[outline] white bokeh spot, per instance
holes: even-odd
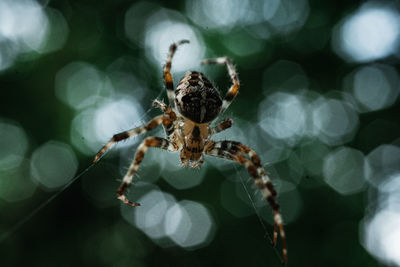
[[[353,14],[346,18],[340,24],[334,32],[333,41],[333,48],[342,57],[351,61],[362,62],[367,62],[385,57],[395,52],[399,44],[400,28],[400,14],[394,9],[387,7],[379,7],[367,2],[358,10]]]

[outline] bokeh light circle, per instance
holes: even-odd
[[[97,102],[101,96],[110,96],[112,92],[112,87],[105,85],[105,79],[99,70],[90,64],[83,62],[72,62],[67,65],[58,72],[55,81],[55,92],[58,99],[75,109],[80,109],[89,107]]]
[[[206,245],[212,240],[213,230],[213,221],[211,215],[205,207],[199,203],[191,201],[183,200],[171,207],[167,210],[165,224],[166,233],[172,240],[180,246],[191,249]]]
[[[382,261],[388,264],[400,265],[400,249],[398,240],[400,240],[400,228],[398,227],[400,224],[400,211],[397,212],[386,210],[379,211],[371,218],[366,219],[361,225],[363,233],[363,238],[361,242],[370,254],[378,258]]]
[[[28,147],[28,139],[26,134],[22,127],[18,123],[11,121],[0,119],[0,171],[14,168],[18,166],[23,161],[27,151]]]
[[[366,158],[370,167],[367,174],[367,179],[370,184],[376,187],[380,187],[387,178],[396,173],[400,172],[400,147],[394,145],[384,144],[386,145],[381,145],[376,148],[369,153]]]
[[[360,7],[357,11],[344,19],[337,27],[332,38],[334,50],[343,58],[349,61],[362,62],[366,62],[379,59],[387,56],[395,52],[398,47],[400,32],[400,14],[394,9],[387,6],[379,6],[372,3],[366,3]]]
[[[340,147],[327,155],[324,160],[323,171],[325,181],[336,191],[342,194],[346,195],[356,193],[360,191],[364,188],[365,182],[365,178],[366,162],[363,153],[355,149],[347,147]]]
[[[388,65],[376,64],[364,66],[356,70],[351,76],[352,82],[352,93],[354,97],[358,102],[360,111],[374,111],[389,107],[394,104],[397,99],[400,92],[400,80],[397,71],[392,67]]]
[[[174,42],[185,39],[189,40],[190,44],[183,45],[178,49],[174,58],[173,67],[173,72],[180,72],[187,71],[194,68],[198,68],[201,60],[204,59],[205,50],[203,41],[200,34],[192,27],[183,20],[181,16],[171,11],[162,9],[151,16],[148,20],[146,26],[146,33],[145,37],[146,51],[148,58],[152,60],[160,69],[165,62],[166,56],[168,54],[169,46]]]
[[[305,131],[306,113],[304,100],[297,95],[284,93],[276,93],[271,95],[262,102],[260,103],[259,110],[259,124],[264,131],[276,139],[287,139],[286,142],[294,144],[296,140],[302,137]]]
[[[18,167],[16,168],[4,170],[0,170],[0,198],[9,202],[14,202],[21,201],[27,199],[33,195],[37,187],[37,183],[32,180],[32,176],[30,172],[30,162],[25,159],[21,162],[20,162]]]
[[[359,120],[357,112],[348,104],[336,99],[326,99],[322,97],[313,103],[312,117],[314,128],[314,134],[323,142],[329,145],[337,145],[345,143],[352,140],[359,124]]]
[[[71,139],[73,144],[78,150],[87,155],[92,155],[98,151],[114,134],[139,126],[142,123],[143,111],[141,106],[136,99],[132,98],[129,96],[121,96],[101,101],[97,109],[91,108],[85,109],[76,115],[72,122],[71,133]],[[138,138],[133,138],[128,142],[122,142],[118,143],[118,146],[127,146],[139,140]]]
[[[2,0],[0,3],[0,71],[9,68],[18,60],[28,60],[34,58],[39,54],[47,53],[55,51],[59,49],[65,44],[69,30],[66,21],[61,13],[57,10],[43,6],[35,0]]]
[[[74,152],[69,145],[56,141],[48,141],[33,152],[31,160],[31,169],[32,175],[45,189],[54,190],[68,183],[74,176],[78,168],[78,162]]]

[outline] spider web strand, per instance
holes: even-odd
[[[1,235],[0,239],[0,243],[4,242],[5,240],[17,231],[27,222],[33,217],[40,211],[48,205],[57,197],[63,192],[77,180],[90,170],[95,164],[96,163],[92,163],[91,165],[77,175],[66,184],[60,189],[46,200],[42,202],[39,206],[34,209],[26,216],[22,219],[18,221],[15,225],[6,232]]]
[[[26,216],[22,219],[20,220],[12,227],[7,231],[0,236],[0,243],[2,243],[9,237],[17,231],[26,223],[39,212],[48,205],[57,197],[63,192],[77,180],[89,171],[97,162],[93,163],[84,170],[77,175],[66,184],[60,189],[46,200],[42,202],[39,206],[34,209]],[[147,116],[154,107],[151,107],[147,109],[147,111],[137,120],[141,121]],[[160,91],[160,92],[156,97],[156,99],[160,98],[163,92],[164,91]]]

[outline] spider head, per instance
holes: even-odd
[[[176,106],[181,115],[197,123],[208,123],[215,119],[219,114],[221,109],[222,101],[218,91],[204,75],[204,74],[197,72],[188,72],[181,80],[175,92],[176,96],[175,101]]]

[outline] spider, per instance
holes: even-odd
[[[282,244],[283,262],[286,263],[287,255],[286,242],[282,219],[277,201],[277,194],[261,163],[260,158],[252,148],[235,141],[213,141],[212,136],[232,126],[232,119],[226,119],[212,127],[211,123],[227,109],[239,91],[240,83],[234,67],[229,58],[223,57],[203,61],[202,64],[225,64],[232,80],[232,84],[223,100],[218,91],[202,73],[195,71],[188,71],[180,81],[175,91],[171,71],[172,60],[178,46],[190,42],[187,40],[182,40],[171,45],[166,63],[163,69],[163,76],[169,102],[169,106],[158,100],[153,101],[153,105],[161,109],[163,115],[156,116],[145,125],[115,134],[111,139],[98,153],[95,157],[94,162],[98,161],[101,156],[117,142],[149,131],[162,124],[167,138],[153,137],[146,137],[139,146],[134,159],[122,181],[117,191],[118,198],[124,203],[133,206],[140,206],[140,204],[128,200],[125,194],[144,157],[148,147],[155,147],[170,151],[180,151],[180,160],[185,167],[198,168],[205,162],[203,154],[218,157],[237,162],[245,166],[271,207],[274,214],[274,230],[272,244],[276,244],[279,228]]]

